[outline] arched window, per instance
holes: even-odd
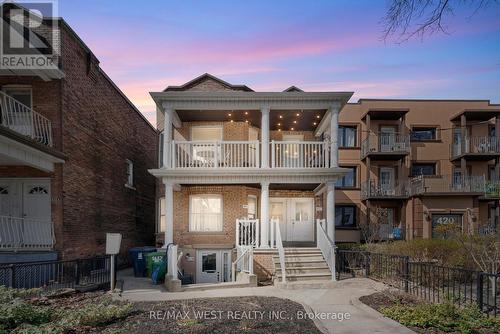
[[[48,190],[46,188],[39,186],[35,186],[37,187],[33,187],[29,192],[29,194],[35,194],[33,195],[42,194],[48,194]]]

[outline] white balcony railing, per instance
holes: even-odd
[[[396,181],[385,183],[380,183],[380,179],[378,182],[374,180],[367,180],[361,184],[361,199],[380,198],[395,198],[408,197],[409,193],[407,182],[401,181],[403,182]]]
[[[485,193],[485,177],[482,175],[469,176],[449,175],[428,176],[422,175],[410,179],[409,186],[411,195],[417,195],[433,193]]]
[[[372,153],[383,154],[383,153],[394,154],[410,154],[410,136],[406,134],[390,133],[382,133],[370,133],[365,140],[362,141],[361,148],[361,158],[364,158],[368,155]]]
[[[258,141],[172,141],[172,168],[185,168],[198,167],[221,168],[227,167],[238,168],[256,168],[260,166],[259,159],[260,155],[259,151],[260,147]]]
[[[167,165],[171,168],[261,168],[261,160],[262,144],[258,141],[173,141],[171,148],[171,160]],[[330,157],[329,142],[313,141],[273,141],[269,144],[270,150],[269,155],[271,168],[330,168]]]
[[[0,124],[16,132],[26,136],[41,144],[49,146],[53,146],[51,121],[37,112],[1,91],[0,93]]]
[[[5,216],[0,216],[0,250],[48,250],[52,249],[54,241],[53,230],[53,225],[51,221],[46,221]]]
[[[271,141],[271,168],[329,168],[329,147],[328,142],[314,141]]]

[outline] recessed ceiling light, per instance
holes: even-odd
[[[245,115],[248,115],[248,112],[245,112]]]
[[[246,120],[245,119],[245,123],[248,123],[250,121]]]
[[[281,123],[277,123],[278,126],[281,126]]]
[[[281,130],[282,129],[278,129],[279,133]]]
[[[292,122],[295,124],[298,122],[295,120]]]
[[[227,115],[230,117],[233,115],[230,113]]]
[[[296,115],[297,117],[300,116],[300,113],[297,113]]]
[[[319,119],[320,117],[320,115],[317,115],[316,118]]]
[[[291,131],[294,131],[294,128],[292,126]]]
[[[230,122],[233,123],[234,122],[231,118]]]
[[[317,125],[317,123],[315,122],[313,122],[313,125]]]
[[[281,115],[279,115],[279,118],[282,119],[284,117]]]

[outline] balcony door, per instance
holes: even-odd
[[[380,167],[379,174],[379,186],[382,193],[386,195],[390,195],[394,193],[395,185],[395,172],[394,168],[390,167]]]
[[[2,110],[2,117],[6,120],[9,127],[13,130],[24,135],[31,136],[33,131],[33,121],[31,107],[32,109],[32,92],[30,87],[16,87],[6,87],[2,90],[12,99],[6,98],[4,102],[0,105],[7,110]]]
[[[193,126],[191,129],[191,140],[195,142],[192,146],[192,159],[196,166],[202,166],[204,167],[215,166],[216,156],[218,161],[223,161],[224,157],[221,157],[221,153],[220,146],[215,145],[217,141],[222,141],[223,136],[222,127],[218,126]]]
[[[396,127],[392,126],[381,126],[380,129],[380,151],[383,152],[390,152],[394,150],[395,144],[396,131]]]
[[[293,242],[308,241],[314,241],[313,198],[272,198],[270,201],[270,219],[279,219],[280,231],[283,241]]]
[[[284,148],[284,156],[283,167],[299,167],[297,168],[303,167],[304,160],[303,157],[303,153],[301,150],[301,146],[299,142],[304,141],[304,136],[295,134],[283,134],[283,141],[287,142]]]

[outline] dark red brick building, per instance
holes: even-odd
[[[123,256],[130,246],[153,244],[155,213],[155,178],[146,170],[157,165],[158,140],[156,131],[99,66],[99,60],[62,18],[46,21],[34,32],[43,37],[53,25],[59,29],[60,53],[57,70],[36,72],[0,70],[0,262],[7,262],[54,258],[55,254],[64,259],[87,257],[105,252],[105,232],[117,232],[123,235],[122,248]]]

